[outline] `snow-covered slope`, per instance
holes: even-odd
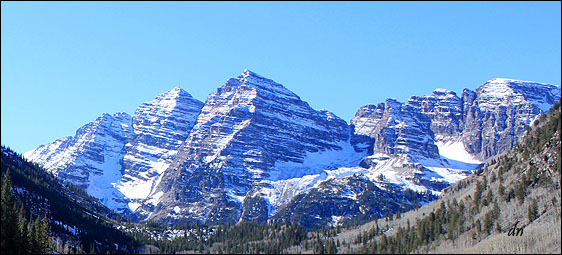
[[[115,187],[121,178],[121,161],[124,155],[123,147],[132,133],[132,117],[125,113],[117,113],[112,115],[105,113],[94,121],[78,129],[74,137],[65,137],[54,142],[25,153],[24,157],[39,164],[53,173],[59,178],[84,188],[91,195],[97,198],[110,208],[122,213],[127,210],[125,198]]]
[[[161,94],[154,100],[141,104],[132,117],[125,113],[119,113],[112,115],[104,114],[95,121],[80,128],[74,137],[67,137],[59,139],[53,143],[41,146],[24,154],[24,157],[41,165],[62,179],[85,188],[89,194],[99,199],[108,207],[120,213],[131,213],[139,206],[139,202],[147,198],[153,186],[170,163],[177,149],[191,130],[203,103],[193,98],[178,86],[171,90]]]
[[[560,100],[560,86],[556,86],[548,84],[511,79],[499,78],[495,78],[485,83],[476,90],[478,96],[477,100],[479,107],[482,111],[493,111],[500,106],[510,106],[529,105],[530,103],[531,108],[535,108],[535,112],[541,111],[546,113],[551,108],[554,102]]]
[[[159,181],[162,174],[170,164],[182,142],[186,139],[194,124],[203,106],[202,102],[194,98],[178,86],[167,92],[160,94],[153,100],[140,105],[133,116],[133,133],[124,148],[126,153],[123,159],[123,176],[117,188],[130,200],[130,209],[135,210],[143,200],[147,198]]]

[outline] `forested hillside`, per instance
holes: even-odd
[[[99,253],[109,252],[114,253],[130,252],[139,245],[133,239],[112,226],[119,217],[112,211],[108,209],[95,199],[89,196],[81,189],[72,185],[62,185],[57,179],[40,167],[25,160],[9,148],[2,146],[1,161],[2,185],[1,203],[2,215],[1,221],[2,227],[2,251],[8,254],[21,253],[44,253],[57,252],[61,253],[76,252]]]

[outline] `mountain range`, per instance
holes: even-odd
[[[397,212],[419,207],[437,198],[445,188],[469,176],[485,162],[512,147],[539,116],[560,100],[560,86],[509,79],[492,79],[474,90],[466,89],[459,96],[455,92],[439,88],[430,95],[412,97],[405,102],[388,99],[382,103],[360,107],[349,123],[326,110],[316,110],[281,84],[246,69],[239,77],[232,78],[201,102],[178,86],[139,106],[132,117],[126,113],[105,114],[78,129],[74,136],[62,138],[25,153],[24,157],[40,165],[62,180],[78,186],[116,212],[140,221],[157,221],[171,223],[219,223],[289,221],[313,228],[356,220],[365,221]]]

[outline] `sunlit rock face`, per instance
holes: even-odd
[[[533,82],[497,78],[489,81],[477,88],[475,92],[465,89],[462,94],[465,125],[462,137],[467,151],[483,160],[496,155],[510,148],[525,131],[532,122],[540,113],[547,112],[554,103],[560,100],[561,91],[559,86]]]
[[[324,171],[321,167],[282,168],[277,165],[290,163],[301,164],[305,162],[307,155],[327,151],[342,151],[341,144],[348,140],[349,134],[347,123],[328,111],[316,111],[296,95],[280,84],[247,70],[239,77],[230,79],[207,98],[204,106],[191,133],[179,150],[169,170],[164,175],[156,191],[162,193],[158,206],[152,216],[157,218],[174,217],[182,217],[207,222],[236,221],[242,218],[267,219],[268,209],[258,190],[262,187],[268,185],[267,181],[299,177]],[[175,216],[171,210],[177,206],[183,209]]]
[[[140,204],[145,203],[148,196],[153,193],[155,187],[160,180],[163,173],[171,163],[179,147],[188,136],[192,129],[203,106],[202,102],[194,98],[179,86],[159,95],[154,99],[139,106],[132,117],[133,127],[133,133],[124,148],[125,154],[123,158],[123,175],[117,187],[129,200],[132,209],[136,209]]]

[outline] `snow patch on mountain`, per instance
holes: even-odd
[[[348,141],[341,141],[336,145],[343,149],[339,150],[327,150],[313,153],[307,152],[302,162],[294,162],[290,161],[286,162],[276,162],[274,170],[271,171],[271,175],[268,179],[273,181],[293,178],[313,174],[318,174],[326,170],[332,170],[343,167],[358,166],[360,161],[367,155],[366,152],[356,152]]]
[[[448,159],[468,163],[481,164],[483,161],[478,160],[472,155],[466,151],[465,147],[463,142],[459,140],[454,140],[452,141],[436,141],[435,144],[437,145],[440,155]]]
[[[75,136],[60,139],[51,144],[41,146],[24,154],[26,158],[44,167],[63,180],[85,188],[88,194],[99,199],[109,208],[121,213],[128,211],[123,195],[115,187],[121,176],[121,160],[124,154],[123,148],[132,131],[132,117],[125,113],[117,113],[112,115],[104,113],[93,122],[89,123],[78,129]]]
[[[420,193],[428,191],[428,188],[414,181],[414,173],[421,173],[423,171],[408,167],[411,165],[410,160],[404,157],[400,158],[395,157],[391,157],[388,155],[379,153],[368,157],[376,165],[368,170],[369,171],[364,175],[370,179],[376,186],[384,190],[388,189],[385,184],[390,183],[397,185],[405,189],[409,189]]]
[[[170,90],[160,94],[154,99],[140,105],[133,116],[133,133],[124,148],[126,153],[123,159],[124,165],[123,176],[116,188],[131,200],[130,209],[134,211],[139,207],[139,203],[148,198],[160,181],[164,172],[168,168],[176,154],[179,147],[189,134],[204,104],[195,99],[186,91],[177,86]]]
[[[105,149],[103,153],[104,160],[100,163],[96,162],[89,162],[90,166],[101,171],[92,172],[89,176],[89,184],[86,190],[88,194],[99,199],[106,206],[114,210],[125,207],[123,200],[125,196],[117,190],[115,188],[121,178],[122,175],[120,171],[122,167],[120,161],[122,158],[124,153],[122,151],[124,145],[123,142],[109,136],[104,137],[97,140],[105,145]]]

